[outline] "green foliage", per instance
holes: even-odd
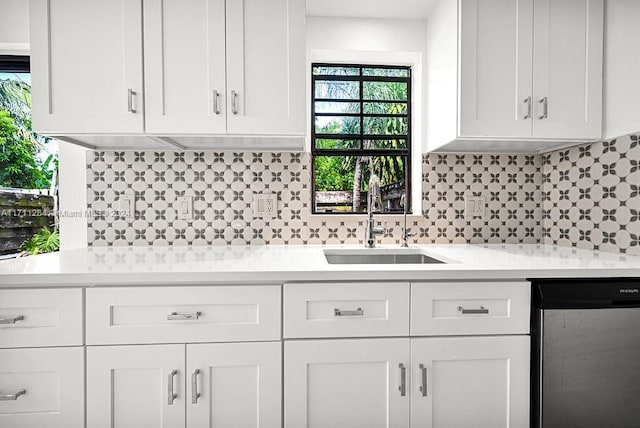
[[[56,156],[51,155],[43,161],[39,159],[38,155],[49,139],[33,132],[31,118],[31,87],[25,82],[14,79],[0,80],[0,187],[25,188],[29,189],[42,188],[49,188],[53,174],[58,165]]]
[[[354,180],[354,174],[353,170],[346,168],[343,161],[343,157],[327,156],[315,156],[315,170],[316,178],[315,183],[316,187],[316,191],[348,191],[352,189]]]
[[[29,138],[24,138],[24,135],[16,125],[14,119],[9,116],[8,112],[0,110],[0,186],[8,187],[32,189],[49,187],[53,172],[51,166],[57,167],[57,160],[51,156],[43,164],[36,158],[41,148],[36,142]]]
[[[51,231],[46,228],[42,228],[38,233],[28,240],[24,242],[20,248],[23,251],[31,255],[37,255],[37,254],[54,252],[59,250],[59,235],[57,231]]]

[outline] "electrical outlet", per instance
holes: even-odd
[[[135,192],[128,191],[120,193],[118,201],[119,213],[121,217],[130,218],[135,216]]]
[[[277,216],[277,194],[273,193],[268,194],[255,194],[253,200],[253,209],[255,218],[273,218]]]
[[[181,196],[176,199],[178,219],[183,219],[188,220],[193,219],[193,198],[190,196]]]
[[[483,218],[485,213],[485,197],[481,196],[465,196],[465,216],[473,218]]]

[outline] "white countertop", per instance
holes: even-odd
[[[460,245],[416,246],[428,255],[445,260],[447,264],[400,265],[329,265],[324,257],[323,249],[361,249],[361,246],[242,246],[220,247],[117,247],[81,249],[0,261],[0,288],[23,287],[183,284],[276,283],[300,281],[379,280],[465,280],[586,277],[640,277],[640,257],[613,254],[546,245]]]

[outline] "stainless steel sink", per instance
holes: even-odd
[[[329,264],[440,264],[445,262],[432,257],[425,254],[419,250],[385,249],[378,250],[372,249],[367,250],[324,250],[325,258]]]

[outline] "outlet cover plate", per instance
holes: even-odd
[[[483,218],[485,213],[485,196],[465,196],[465,216],[469,218]]]
[[[120,193],[118,200],[119,213],[120,217],[131,218],[135,216],[135,199],[136,201],[135,192],[130,191]]]
[[[269,193],[267,194],[254,194],[253,203],[252,202],[254,217],[257,218],[276,218],[278,209],[277,208],[278,199],[276,193]]]
[[[182,219],[187,220],[193,219],[193,198],[190,196],[181,196],[176,199],[177,211],[178,219]]]

